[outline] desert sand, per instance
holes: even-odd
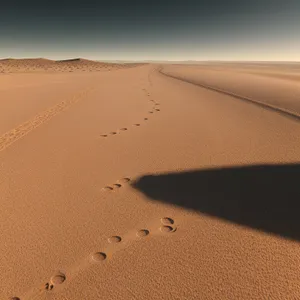
[[[297,65],[216,63],[199,65],[113,64],[94,62],[81,59],[56,62],[44,59],[0,60],[0,267],[0,299],[28,300],[173,299],[300,299],[300,220],[299,215],[300,187],[300,73]]]

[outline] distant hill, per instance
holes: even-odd
[[[81,58],[77,58],[62,60],[56,60],[58,61],[42,58],[27,58],[21,59],[7,58],[5,59],[0,59],[0,72],[3,73],[28,72],[40,72],[44,71],[55,72],[61,72],[92,71],[115,70],[120,69],[139,66],[144,64],[138,63],[131,64],[113,63],[103,62],[90,60]]]

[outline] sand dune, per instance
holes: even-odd
[[[80,58],[56,61],[42,58],[35,59],[4,59],[0,60],[0,73],[5,73],[44,72],[72,72],[93,71],[114,70],[126,68],[131,67],[135,67],[142,64],[122,64],[104,63]]]
[[[286,72],[270,65],[283,77],[263,76],[264,68],[255,67],[258,74],[249,73],[246,66],[236,69],[222,65],[202,66],[157,65],[153,64],[113,65],[93,62],[81,59],[56,62],[42,60],[1,61],[0,64],[10,75],[0,74],[0,198],[1,202],[0,243],[1,288],[0,299],[29,300],[52,299],[56,300],[143,299],[299,299],[300,220],[298,216],[300,161],[299,85],[296,80],[285,77]],[[110,67],[110,72],[94,72],[104,66]],[[64,72],[68,70],[81,70],[77,72]]]
[[[300,119],[300,81],[293,81],[297,78],[300,79],[300,70],[290,78],[288,73],[281,71],[280,76],[276,76],[280,70],[275,68],[275,73],[269,73],[264,70],[259,72],[249,71],[246,65],[242,70],[241,65],[237,71],[235,68],[229,67],[220,69],[210,68],[203,69],[201,66],[169,66],[164,68],[163,74],[186,81],[190,83],[214,90],[224,94],[228,94],[233,96],[259,104],[263,104],[271,109],[279,110]],[[273,68],[269,67],[269,71]]]

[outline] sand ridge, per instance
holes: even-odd
[[[140,63],[132,64],[124,64],[104,63],[96,61],[79,58],[73,59],[64,60],[60,60],[56,61],[43,58],[31,59],[4,59],[0,60],[0,73],[17,73],[48,72],[82,72],[101,71],[105,71],[116,70],[144,65]]]
[[[222,94],[231,96],[240,100],[244,100],[263,107],[280,113],[292,118],[295,118],[296,120],[300,120],[300,113],[284,108],[273,105],[269,103],[266,103],[258,99],[251,99],[251,98],[236,94],[236,93],[229,91],[216,87],[205,84],[199,83],[197,80],[189,78],[183,77],[178,77],[175,75],[170,74],[163,71],[163,69],[158,70],[160,73],[173,78],[176,79],[183,80],[186,82],[197,85],[210,90],[215,91]]]

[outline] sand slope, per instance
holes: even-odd
[[[169,66],[146,65],[122,70],[65,74],[10,74],[10,80],[0,83],[0,178],[1,214],[0,231],[1,299],[90,299],[296,299],[300,298],[298,261],[300,256],[297,209],[300,150],[300,122],[282,113],[189,83],[184,80],[199,80],[200,73],[183,66]],[[240,81],[235,77],[238,89],[224,80],[217,70],[209,70],[209,83],[249,97],[246,78]],[[277,87],[287,80],[268,77],[268,86],[260,85],[251,96],[264,100],[267,92],[270,100],[277,96]],[[275,105],[295,110],[298,106],[291,93],[281,100],[277,97]],[[294,92],[298,94],[298,85],[289,83]],[[160,73],[182,78],[178,80]]]
[[[0,60],[0,73],[25,73],[56,72],[79,72],[104,71],[122,69],[126,68],[135,67],[139,65],[144,65],[139,63],[125,64],[104,63],[80,58],[65,60],[55,61],[47,59],[42,58],[34,59],[4,59]]]

